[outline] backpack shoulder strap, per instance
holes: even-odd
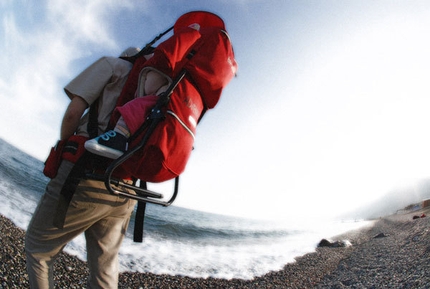
[[[85,172],[85,166],[90,160],[91,155],[86,151],[77,161],[74,165],[66,179],[61,190],[60,197],[54,219],[54,225],[59,228],[63,228],[66,215],[68,207],[78,185],[80,181],[84,176]],[[87,130],[90,138],[97,137],[98,133],[98,103],[99,103],[98,99],[90,105],[89,116],[89,120],[87,124]]]
[[[94,138],[98,136],[98,110],[99,98],[97,98],[91,105],[89,111],[89,120],[87,125],[87,129],[89,136],[90,139]]]

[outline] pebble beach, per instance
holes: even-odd
[[[193,278],[181,276],[159,275],[147,273],[124,272],[120,274],[118,288],[125,288],[430,288],[430,228],[430,208],[404,213],[383,217],[374,221],[372,225],[355,231],[348,232],[340,236],[330,237],[331,241],[348,240],[352,245],[343,247],[318,247],[314,252],[298,257],[294,263],[286,264],[282,270],[268,273],[250,280],[233,279],[229,280],[212,278]],[[0,288],[29,288],[25,267],[24,238],[25,232],[17,227],[8,219],[0,215]],[[55,276],[56,288],[86,288],[86,283],[88,271],[84,262],[73,256],[62,253],[55,265]]]

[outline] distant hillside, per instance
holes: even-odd
[[[357,210],[348,215],[343,217],[362,219],[362,218],[367,219],[379,218],[379,217],[396,213],[399,210],[403,209],[409,205],[414,204],[420,203],[426,199],[430,199],[430,178],[419,181],[414,187],[404,188],[396,190],[391,191],[385,195],[375,202],[367,206]]]

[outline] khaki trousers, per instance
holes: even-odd
[[[90,272],[88,283],[88,288],[118,288],[118,252],[126,231],[136,201],[114,195],[108,193],[103,182],[86,180],[82,180],[78,186],[72,199],[66,215],[64,229],[59,229],[52,225],[61,189],[65,180],[73,165],[69,162],[63,161],[59,169],[57,177],[49,182],[30,223],[26,233],[25,249],[27,258],[27,268],[31,288],[54,288],[53,275],[53,263],[58,255],[69,241],[84,232],[87,246],[87,261]]]

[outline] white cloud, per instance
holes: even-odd
[[[47,10],[49,14],[49,20],[53,25],[61,28],[56,32],[63,31],[62,36],[65,42],[78,43],[84,43],[88,42],[112,46],[117,46],[111,36],[113,26],[116,21],[110,21],[113,12],[119,11],[123,9],[132,9],[131,1],[118,1],[114,0],[106,1],[101,0],[95,1],[87,1],[83,0],[77,1],[65,1],[52,0],[47,3]]]
[[[117,49],[116,40],[112,37],[113,29],[109,14],[131,8],[131,1],[48,1],[45,7],[36,9],[30,5],[16,5],[20,8],[14,7],[15,3],[4,4],[2,27],[5,41],[1,44],[2,52],[0,56],[0,106],[7,108],[1,116],[0,122],[11,124],[0,128],[0,137],[6,139],[32,155],[43,158],[41,146],[47,149],[59,136],[58,130],[67,100],[61,88],[76,72],[71,69],[71,62],[89,54],[89,47],[99,46],[108,49]],[[26,131],[26,133],[14,133],[17,131]],[[29,16],[25,19],[21,18],[25,15]]]

